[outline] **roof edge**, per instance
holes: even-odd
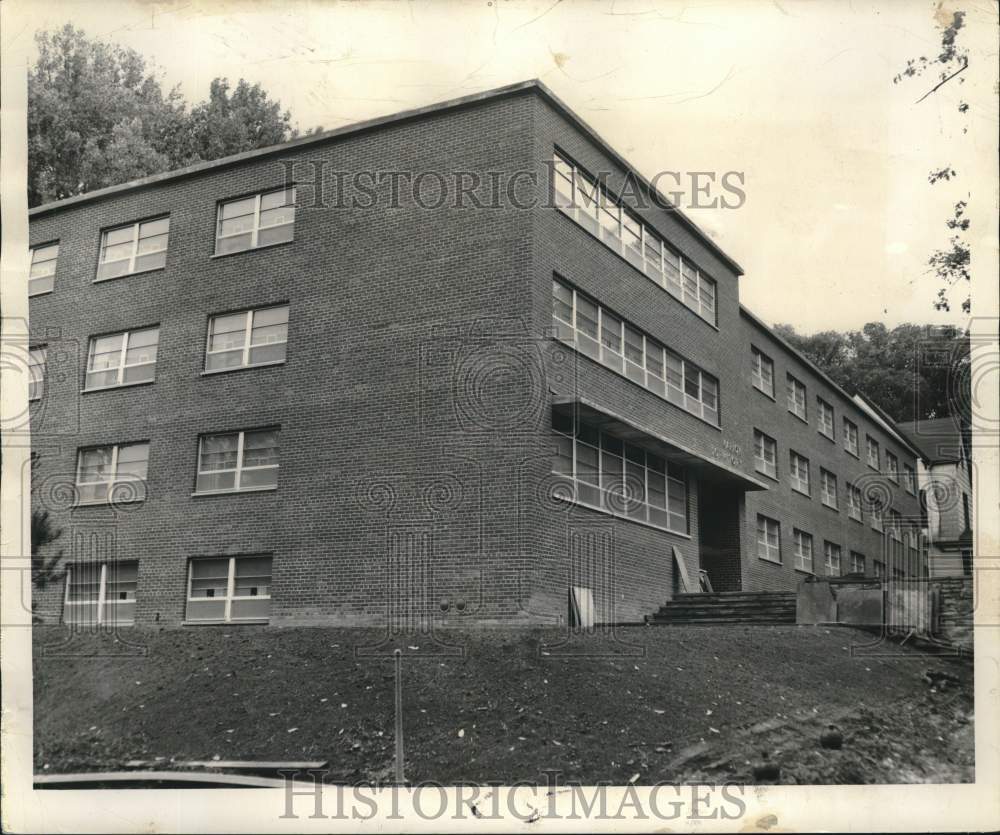
[[[547,86],[537,78],[519,82],[350,124],[314,135],[299,137],[286,142],[180,168],[39,205],[29,210],[28,215],[32,218],[150,186],[197,175],[215,169],[220,169],[311,145],[331,141],[378,128],[529,91],[537,92],[594,142],[619,165],[632,174],[638,182],[665,205],[675,205],[662,193]],[[743,268],[720,247],[715,241],[677,206],[670,212],[717,257],[739,276],[744,274]]]

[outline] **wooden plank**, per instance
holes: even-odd
[[[688,574],[687,569],[681,554],[676,546],[671,546],[673,558],[681,579],[684,592],[689,593],[695,593],[699,592],[699,588],[695,587],[692,583]]]
[[[328,761],[238,761],[212,760],[210,761],[178,761],[173,764],[177,766],[192,768],[211,768],[254,771],[263,770],[273,771],[280,770],[298,770],[321,769],[328,765]]]

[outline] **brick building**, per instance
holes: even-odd
[[[540,83],[528,82],[43,205],[31,211],[33,501],[62,528],[67,577],[37,596],[37,614],[48,620],[165,624],[233,622],[403,624],[433,615],[445,622],[564,622],[574,604],[600,622],[640,620],[702,572],[716,591],[792,589],[807,574],[921,573],[908,523],[918,516],[914,482],[916,450],[866,405],[846,394],[739,304],[740,267]]]

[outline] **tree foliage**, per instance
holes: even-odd
[[[33,508],[31,512],[30,529],[31,541],[31,578],[33,587],[40,590],[62,575],[59,567],[63,554],[61,549],[53,553],[48,553],[49,547],[61,537],[63,531],[54,525],[47,511]],[[37,453],[32,452],[31,457],[31,467],[33,471],[37,468],[39,460]]]
[[[165,92],[156,73],[148,68],[145,59],[134,50],[88,38],[84,32],[67,23],[62,29],[37,34],[38,57],[28,75],[28,114],[29,202],[32,206],[195,163],[283,142],[297,135],[290,122],[290,115],[259,86],[241,79],[232,91],[226,78],[212,80],[207,100],[189,109],[177,87]]]
[[[961,308],[964,313],[971,313],[971,299],[966,282],[971,282],[969,245],[963,234],[969,227],[969,220],[964,215],[968,201],[959,201],[955,206],[954,214],[946,223],[952,234],[946,248],[933,251],[927,262],[936,276],[945,286],[939,288],[934,305],[937,310],[949,311],[951,307],[950,291],[957,286],[965,288]],[[942,27],[940,51],[935,57],[922,56],[908,60],[905,68],[893,78],[893,84],[919,76],[936,67],[938,82],[915,103],[919,103],[953,80],[958,84],[963,84],[965,80],[961,75],[968,66],[969,60],[968,50],[959,43],[959,34],[965,24],[965,11],[954,11],[948,25]],[[951,181],[958,173],[948,164],[929,173],[928,180],[932,185],[942,180]],[[967,102],[960,100],[956,110],[965,117],[970,108]],[[963,134],[968,130],[967,124],[963,129]]]
[[[800,334],[789,324],[777,325],[774,330],[850,393],[861,392],[897,421],[953,416],[968,419],[970,398],[969,333],[956,328],[901,324],[890,330],[883,323],[873,322],[858,330],[843,332],[829,330],[809,335]]]

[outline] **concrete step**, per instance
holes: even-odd
[[[713,593],[691,593],[679,594],[673,600],[665,602],[655,614],[647,616],[647,622],[656,625],[702,624],[783,624],[794,623],[796,618],[796,594],[792,592],[717,592]]]

